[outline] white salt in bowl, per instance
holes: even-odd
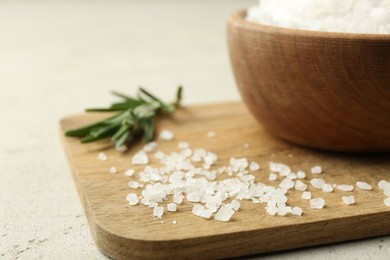
[[[258,121],[272,134],[287,141],[304,146],[326,150],[358,152],[390,152],[390,34],[371,34],[337,33],[291,29],[254,23],[245,20],[246,11],[238,11],[231,14],[227,23],[227,31],[230,59],[237,86],[246,105]]]

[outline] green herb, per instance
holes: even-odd
[[[117,112],[117,114],[104,120],[76,129],[70,130],[65,133],[66,136],[76,137],[80,138],[82,143],[87,143],[96,141],[107,138],[111,138],[117,149],[122,149],[129,146],[132,142],[143,134],[146,142],[152,141],[154,137],[156,119],[160,115],[173,113],[180,104],[182,97],[182,86],[179,86],[176,94],[176,100],[172,103],[166,103],[143,88],[139,88],[137,99],[117,92],[113,92],[114,95],[122,99],[122,101],[117,103],[113,103],[109,108],[98,108],[86,109],[87,112]]]

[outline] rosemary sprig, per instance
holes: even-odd
[[[131,142],[143,134],[146,142],[152,141],[154,137],[155,127],[155,121],[160,114],[168,114],[173,113],[180,104],[182,97],[182,86],[179,86],[176,94],[176,100],[172,103],[165,103],[145,89],[141,87],[138,92],[137,99],[117,92],[112,92],[112,94],[122,99],[122,102],[113,103],[109,108],[94,108],[86,109],[87,112],[117,112],[117,114],[101,121],[76,129],[70,130],[65,132],[66,136],[76,137],[80,138],[82,143],[88,143],[111,137],[111,140],[115,145],[118,150],[123,150],[127,148]]]

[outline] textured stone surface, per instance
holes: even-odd
[[[239,99],[233,80],[228,61],[224,31],[226,15],[232,10],[253,4],[257,1],[218,0],[184,1],[175,0],[161,1],[142,0],[132,1],[0,1],[0,119],[1,125],[0,146],[0,259],[106,259],[95,247],[73,182],[59,138],[58,122],[62,116],[82,111],[86,106],[107,104],[112,100],[108,93],[112,89],[133,94],[139,83],[167,99],[172,97],[176,84],[181,83],[185,85],[185,99],[187,104]],[[383,259],[390,254],[390,237],[380,238],[267,255],[268,259],[327,259],[334,258],[357,259]]]

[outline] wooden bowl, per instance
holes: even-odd
[[[246,11],[239,11],[230,15],[227,26],[229,52],[232,66],[237,85],[244,101],[251,112],[270,133],[285,140],[304,146],[326,150],[360,152],[390,152],[390,35],[361,34],[320,32],[276,27],[249,22],[244,19]]]

